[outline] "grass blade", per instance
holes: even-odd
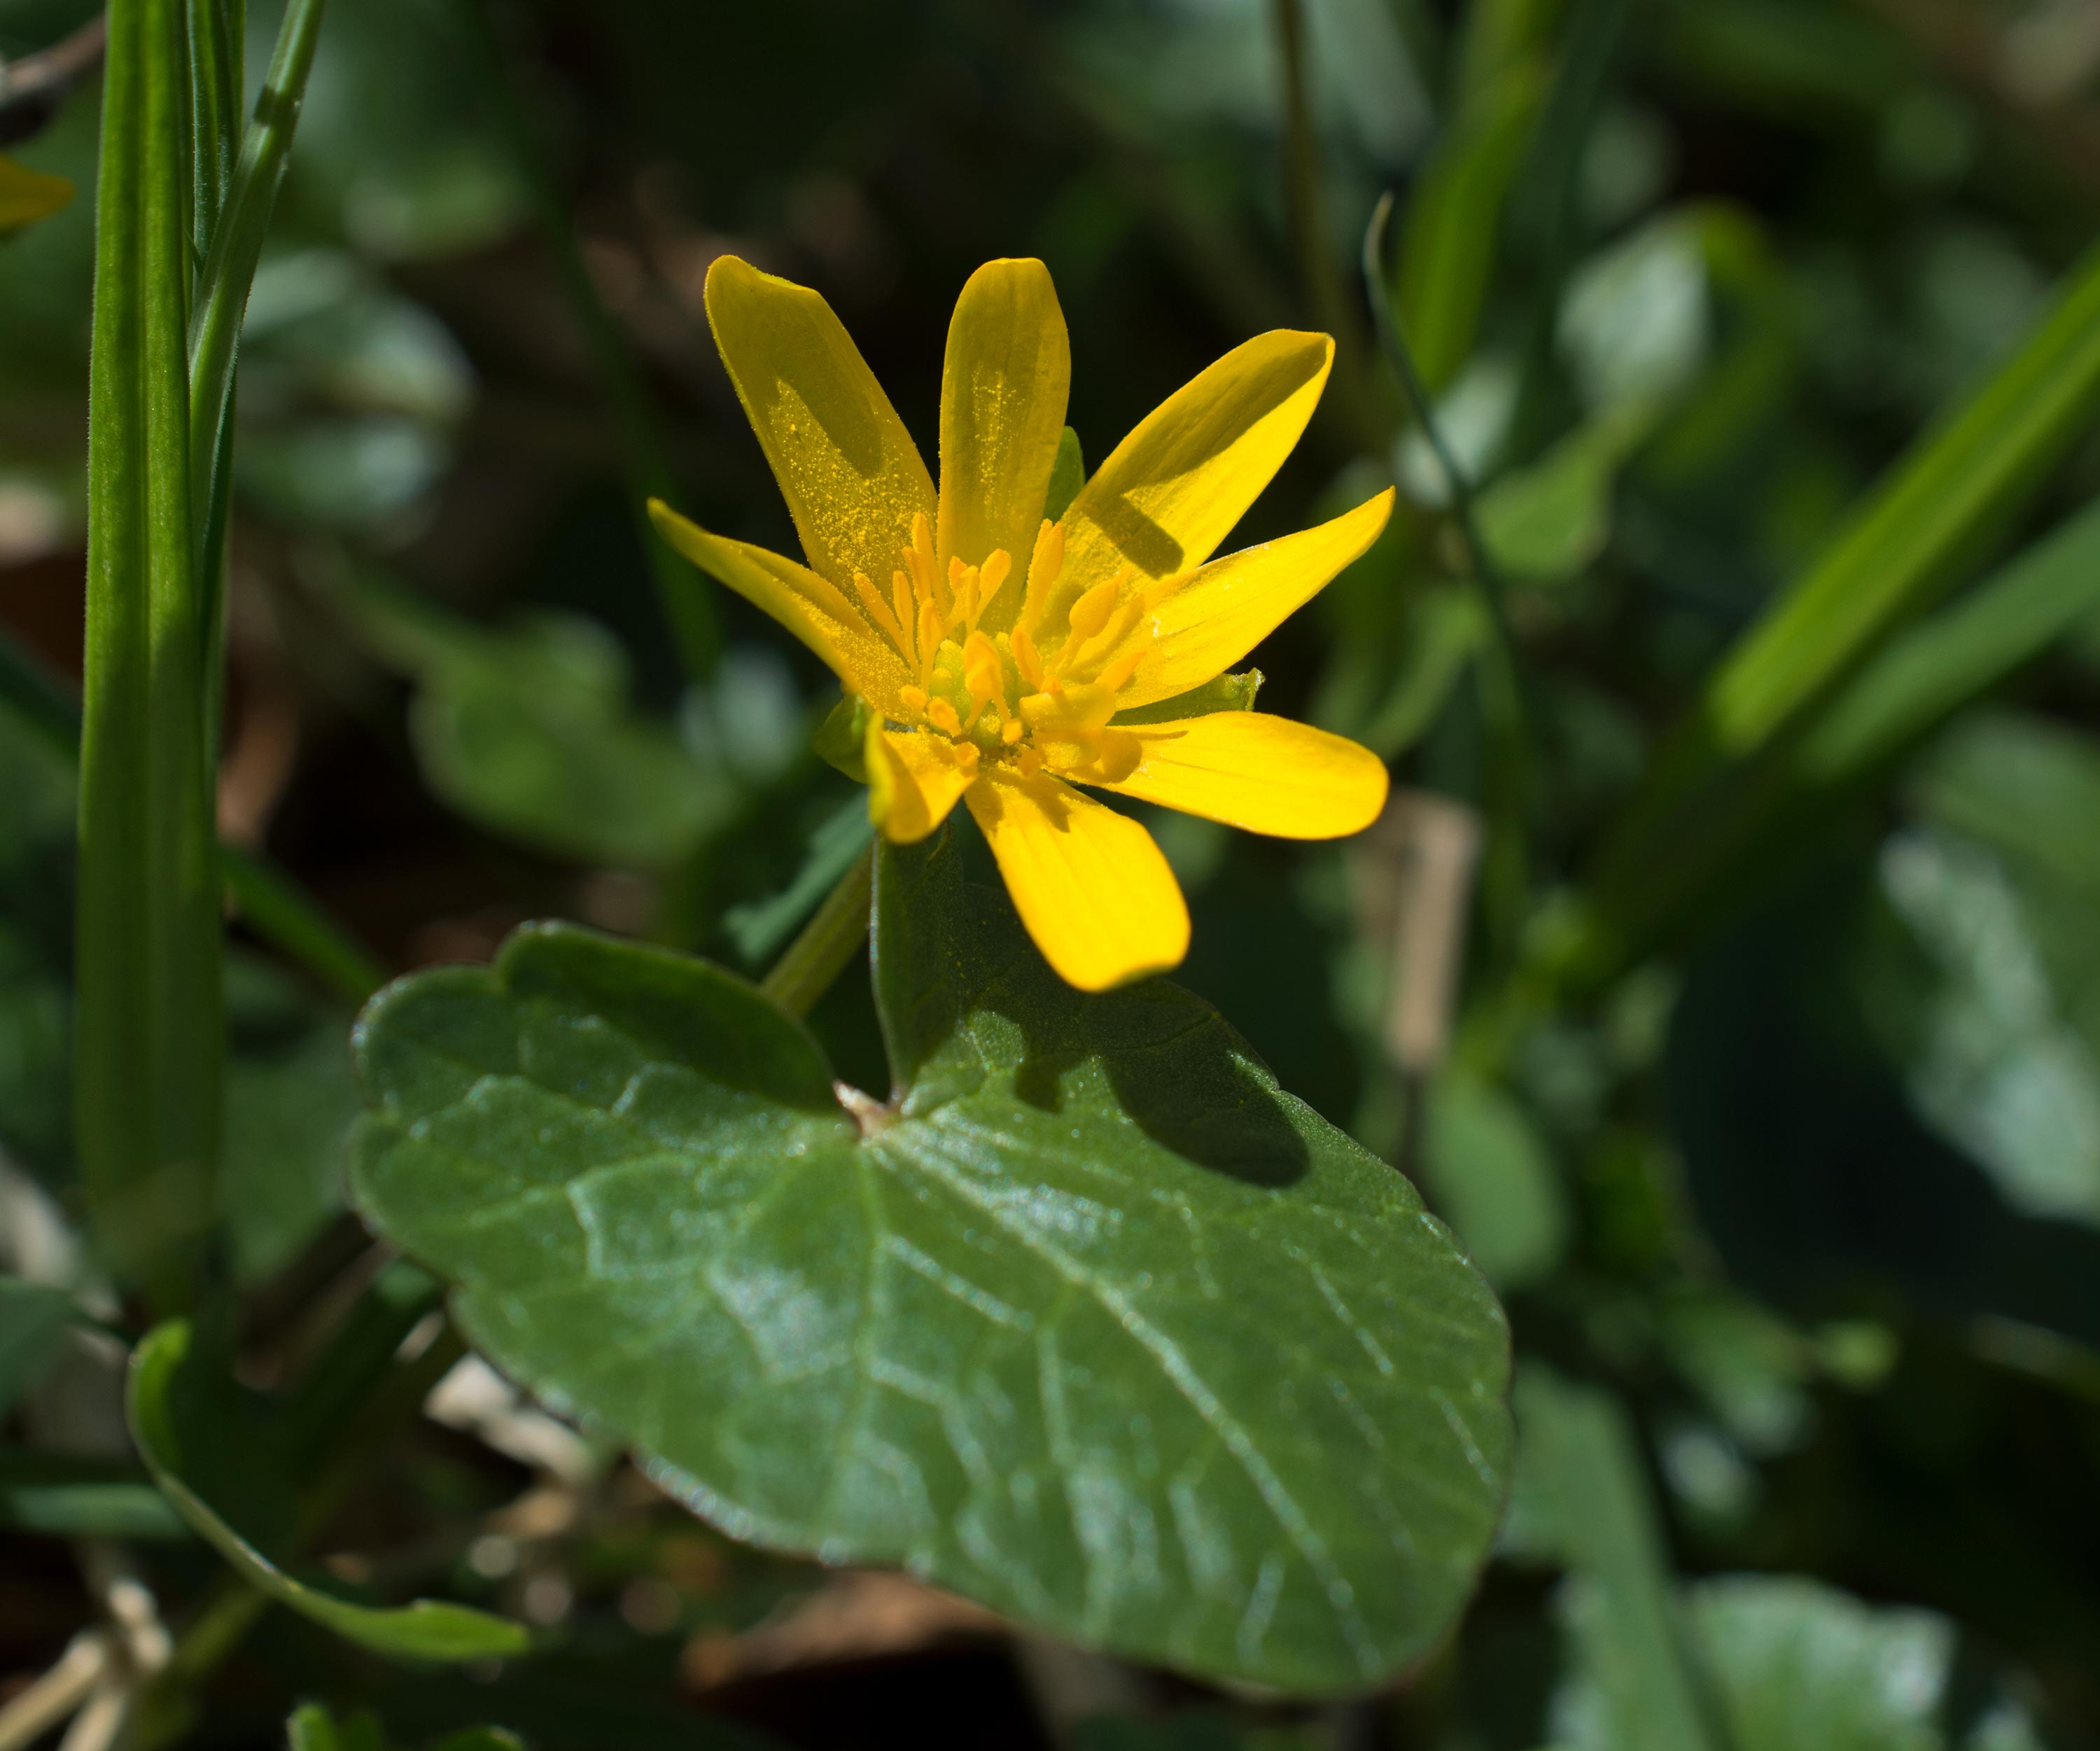
[[[221,1097],[220,895],[205,721],[190,482],[185,309],[190,261],[188,169],[165,143],[188,139],[188,89],[181,0],[112,0],[104,97],[90,374],[90,509],[77,942],[77,1136],[90,1217],[109,1265],[145,1285],[161,1306],[186,1305],[209,1223]]]

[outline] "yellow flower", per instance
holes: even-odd
[[[1325,386],[1334,350],[1327,336],[1277,330],[1241,345],[1168,399],[1123,439],[1054,523],[1043,513],[1065,419],[1070,363],[1065,323],[1046,267],[1032,258],[988,262],[964,286],[949,329],[940,415],[939,493],[904,426],[836,316],[818,294],[725,256],[708,274],[706,308],[724,361],[791,510],[809,565],[709,533],[655,502],[657,527],[683,554],[787,626],[871,708],[865,747],[872,818],[893,843],[924,837],[962,801],[983,830],[1022,921],[1051,965],[1074,986],[1101,991],[1179,964],[1189,944],[1187,906],[1165,859],[1142,825],[1073,787],[1083,784],[1266,834],[1311,840],[1356,832],[1377,817],[1388,788],[1382,762],[1354,743],[1282,717],[1174,703],[1217,677],[1373,543],[1391,512],[1390,490],[1325,525],[1212,561],[1211,556],[1295,445]]]

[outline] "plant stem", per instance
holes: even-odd
[[[710,589],[670,552],[655,530],[646,508],[651,497],[677,502],[677,486],[650,392],[621,333],[598,294],[532,117],[518,97],[483,0],[463,0],[461,10],[484,63],[489,97],[525,182],[534,215],[557,277],[590,351],[624,448],[630,513],[685,671],[694,680],[711,674],[720,657],[723,641]]]
[[[1329,383],[1360,444],[1374,452],[1382,451],[1391,434],[1368,391],[1371,382],[1363,368],[1369,351],[1357,313],[1348,302],[1330,244],[1321,180],[1318,146],[1307,84],[1303,12],[1300,0],[1273,0],[1273,16],[1285,107],[1287,210],[1300,279],[1315,317],[1334,338],[1337,363]]]
[[[865,941],[869,929],[875,849],[871,845],[856,861],[777,961],[761,985],[762,994],[798,1019],[808,1014]]]
[[[104,95],[90,368],[88,563],[78,873],[76,1136],[90,1215],[111,1266],[143,1284],[162,1312],[187,1307],[210,1225],[222,1089],[219,889],[201,639],[205,614],[198,589],[190,486],[185,319],[191,258],[185,153],[189,99],[182,0],[111,0]]]

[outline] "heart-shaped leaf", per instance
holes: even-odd
[[[454,1317],[490,1357],[554,1405],[631,1440],[656,1479],[731,1534],[835,1561],[894,1562],[1063,1635],[1137,1657],[1298,1690],[1336,1692],[1378,1681],[1424,1649],[1465,1599],[1494,1529],[1508,1453],[1507,1329],[1492,1295],[1405,1180],[1285,1093],[1210,1006],[1163,981],[1087,998],[1048,973],[999,895],[964,887],[946,843],[880,857],[875,950],[876,997],[898,1088],[889,1103],[840,1090],[812,1038],[746,983],[702,962],[554,924],[519,931],[490,969],[444,969],[401,981],[367,1010],[359,1048],[373,1101],[356,1150],[355,1193],[377,1228],[455,1283]]]

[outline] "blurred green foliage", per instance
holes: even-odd
[[[563,915],[760,971],[860,850],[858,792],[806,748],[838,695],[811,659],[723,593],[720,665],[699,675],[630,514],[651,456],[710,527],[789,550],[792,533],[706,337],[700,280],[726,249],[818,287],[834,303],[929,456],[946,312],[969,270],[1005,253],[1046,259],[1073,332],[1073,429],[1091,457],[1219,352],[1268,325],[1343,329],[1336,390],[1240,536],[1260,540],[1396,481],[1403,505],[1380,545],[1258,652],[1265,704],[1365,740],[1409,788],[1464,805],[1486,836],[1463,932],[1445,1061],[1395,1067],[1388,1021],[1409,988],[1400,854],[1160,827],[1196,919],[1185,983],[1219,1006],[1290,1090],[1414,1177],[1508,1303],[1520,1359],[1519,1485],[1498,1553],[1459,1631],[1394,1695],[1332,1716],[1220,1693],[924,1615],[897,1633],[816,1568],[732,1546],[496,1382],[448,1427],[413,1418],[418,1290],[372,1312],[339,1181],[354,1095],[338,995],[252,939],[229,971],[227,1152],[217,1243],[242,1291],[231,1342],[312,1440],[327,1380],[391,1383],[303,1546],[390,1604],[423,1594],[532,1624],[543,1653],[460,1674],[377,1661],[292,1609],[227,1625],[226,1572],[61,1389],[110,1366],[46,1286],[133,1338],[139,1322],[63,1237],[81,1214],[70,1140],[71,766],[0,696],[0,1674],[46,1668],[96,1611],[57,1537],[127,1537],[196,1668],[204,1744],[290,1743],[318,1750],[397,1744],[603,1745],[1061,1741],[1092,1746],[1829,1747],[2003,1751],[2100,1744],[2100,664],[2093,241],[2100,211],[2100,23],[2080,0],[1086,0],[709,8],[609,0],[338,0],[328,19],[241,346],[223,832],[285,865],[390,969],[481,958],[521,919]],[[83,197],[0,242],[0,622],[33,664],[77,676],[97,95],[93,79],[32,115],[3,105],[11,158],[79,183]],[[1392,187],[1388,296],[1483,540],[1479,556],[1352,276],[1364,222]],[[811,1019],[842,1078],[887,1086],[867,973],[851,969]],[[89,17],[80,0],[0,0],[0,56],[46,49]],[[260,71],[281,9],[252,0],[247,64]],[[1289,101],[1277,32],[1296,19],[1303,90]]]

